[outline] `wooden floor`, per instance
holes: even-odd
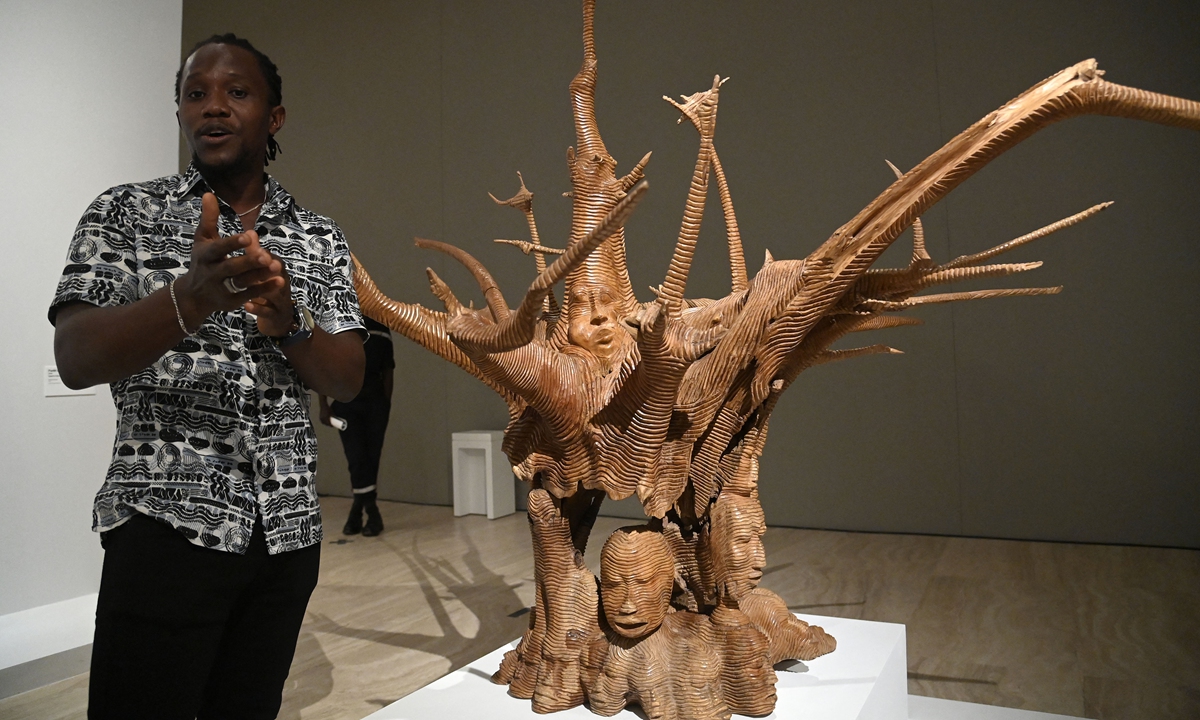
[[[856,533],[771,528],[765,537],[769,565],[761,584],[780,594],[795,611],[900,623],[907,625],[910,693],[1099,719],[1200,719],[1200,551]],[[323,498],[329,535],[323,549],[321,580],[311,602],[285,692],[281,719],[357,720],[519,636],[528,620],[521,611],[533,602],[532,556],[524,513],[493,521],[479,516],[453,518],[451,508],[381,502],[387,530],[381,537],[343,539],[338,532],[350,502],[340,498]],[[72,720],[85,718],[87,675],[0,701],[0,719]],[[594,571],[603,537],[629,520],[599,518],[587,556]]]

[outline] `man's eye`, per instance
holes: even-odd
[[[186,93],[185,97],[192,99],[197,99],[203,96],[203,92],[199,90],[191,90]]]
[[[246,91],[239,89],[235,89],[230,91],[230,95],[237,99],[245,98],[247,95]]]

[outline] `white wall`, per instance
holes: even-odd
[[[98,588],[102,555],[97,536],[90,532],[92,497],[103,478],[112,444],[114,413],[107,387],[85,397],[43,397],[42,366],[53,364],[53,329],[45,317],[74,227],[90,200],[111,185],[169,174],[177,168],[177,141],[172,86],[180,55],[181,3],[177,0],[111,0],[101,3],[78,0],[0,0],[0,223],[0,307],[4,308],[0,349],[0,497],[0,616],[92,593]]]

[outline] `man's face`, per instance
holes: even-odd
[[[601,556],[601,592],[605,616],[611,628],[620,635],[632,639],[641,638],[651,633],[661,625],[668,611],[673,585],[674,572],[670,554],[661,538],[634,537],[623,542],[606,543]],[[661,541],[657,543],[643,542],[647,539]]]
[[[568,329],[568,339],[571,343],[587,350],[597,357],[603,359],[611,358],[622,345],[625,331],[619,324],[617,296],[608,286],[600,284],[590,284],[572,287],[571,302]]]
[[[282,106],[271,107],[269,87],[253,54],[237,45],[209,44],[198,49],[186,62],[181,75],[179,104],[177,118],[197,166],[203,170],[228,171],[261,169],[265,156],[268,137],[278,131],[284,122],[285,112]]]

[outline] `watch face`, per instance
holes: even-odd
[[[286,347],[304,340],[311,336],[315,325],[311,313],[306,307],[296,304],[294,307],[296,328],[288,335],[276,341],[280,347]]]

